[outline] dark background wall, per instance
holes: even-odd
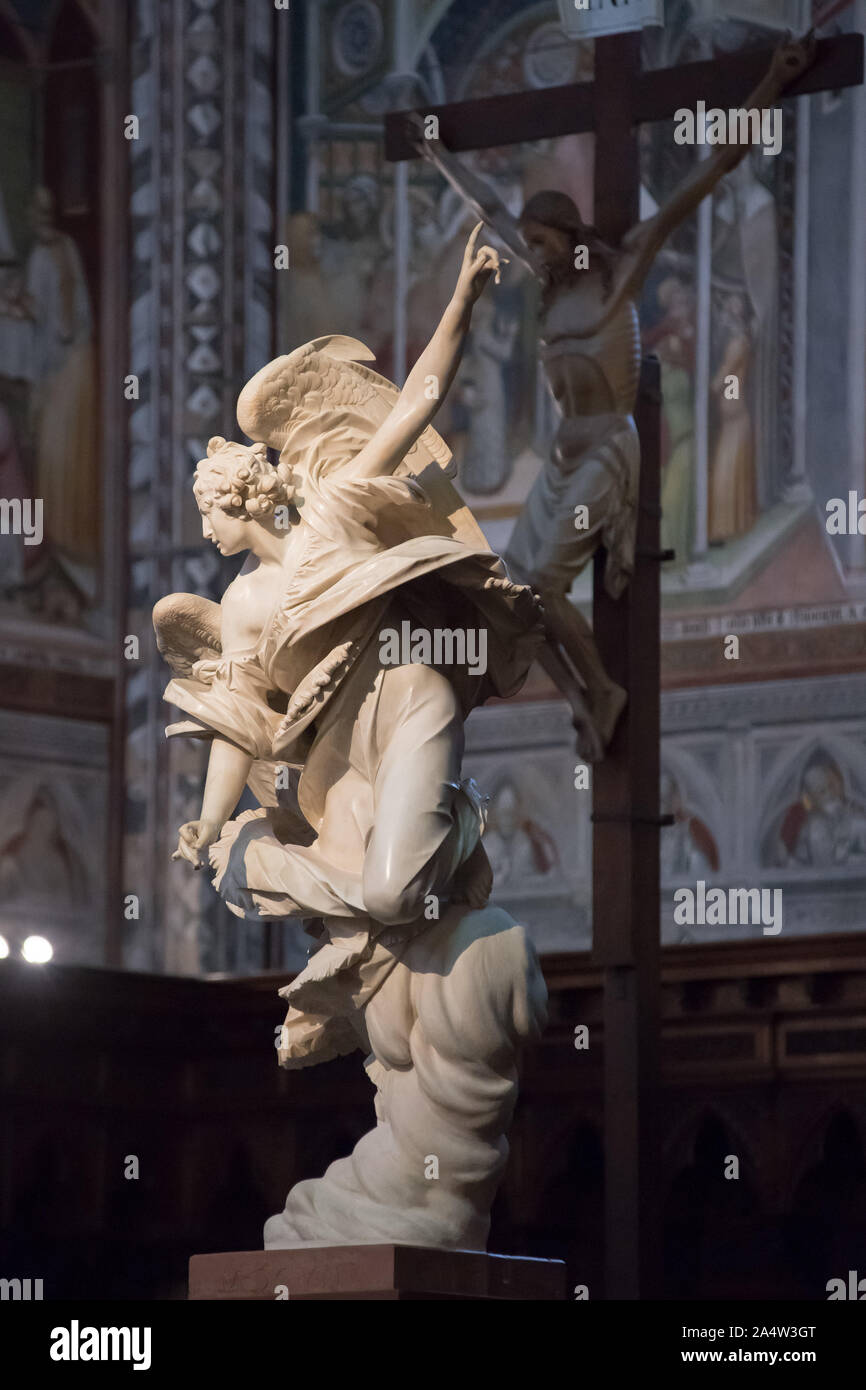
[[[245,981],[199,981],[72,968],[32,967],[8,959],[0,964],[0,1277],[43,1278],[45,1298],[184,1298],[187,1258],[197,1252],[260,1248],[263,1220],[281,1207],[289,1187],[346,1153],[373,1122],[372,1092],[357,1055],[296,1073],[280,1071],[270,1044],[283,1017],[276,975]],[[866,948],[854,937],[812,942],[668,948],[663,952],[664,1086],[661,1104],[666,1265],[658,1296],[684,1298],[826,1298],[826,1281],[861,1265],[866,1244]],[[603,1297],[601,1025],[601,983],[586,957],[562,956],[547,961],[552,1020],[542,1042],[527,1053],[507,1172],[495,1205],[490,1250],[566,1259],[571,1286],[586,1283],[591,1298]],[[589,1025],[589,1049],[574,1048],[576,1025]],[[739,1180],[724,1179],[726,1159],[739,1158]],[[132,1154],[140,1161],[137,1180],[123,1176]]]

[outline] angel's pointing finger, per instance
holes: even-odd
[[[475,226],[470,234],[467,244],[465,256],[470,263],[473,261],[479,236],[483,226],[483,223],[479,221]]]

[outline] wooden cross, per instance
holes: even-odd
[[[593,771],[593,955],[604,974],[605,1188],[605,1297],[609,1299],[661,1298],[661,1230],[658,1122],[660,972],[659,853],[660,638],[659,562],[660,476],[658,363],[645,362],[636,417],[641,436],[642,458],[636,565],[633,581],[623,597],[613,602],[602,585],[604,554],[595,555],[594,628],[599,651],[612,678],[629,691],[629,702],[606,757]],[[596,39],[594,81],[417,109],[420,116],[438,116],[440,140],[454,153],[591,131],[596,133],[594,223],[605,241],[615,244],[639,218],[639,124],[670,119],[680,108],[739,106],[767,72],[773,49],[759,48],[664,70],[642,71],[640,32]],[[863,36],[850,34],[818,42],[814,64],[785,92],[785,98],[858,85],[863,80]],[[385,117],[385,154],[392,162],[417,158],[406,124],[407,111]]]

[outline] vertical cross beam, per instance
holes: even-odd
[[[610,675],[627,690],[629,701],[604,761],[593,770],[593,955],[604,971],[605,1298],[614,1300],[660,1296],[660,1237],[658,1134],[659,1008],[659,844],[660,632],[659,565],[660,505],[660,394],[658,361],[644,361],[636,416],[641,440],[641,473],[634,580],[620,599],[613,601],[603,588],[604,553],[595,557],[593,623],[600,654]],[[640,65],[640,34],[629,34],[596,41],[595,222],[604,238],[615,243],[639,217],[639,154],[631,104]]]
[[[639,219],[640,174],[638,141],[633,112],[633,104],[641,69],[641,37],[640,32],[597,38],[595,45],[594,106],[595,121],[594,222],[605,239],[617,244],[626,231]]]

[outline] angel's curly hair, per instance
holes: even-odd
[[[236,518],[245,517],[261,519],[273,512],[277,506],[290,504],[296,494],[292,467],[282,459],[275,468],[268,460],[266,444],[243,445],[216,435],[208,441],[207,458],[200,461],[194,476],[193,491],[200,509],[206,512],[215,507]]]

